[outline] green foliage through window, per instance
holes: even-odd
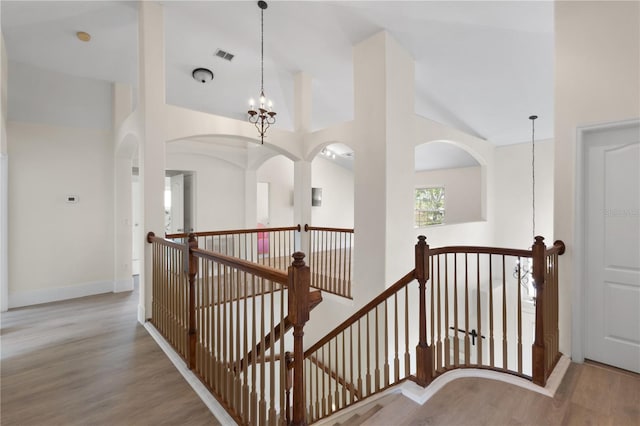
[[[445,207],[444,203],[445,199],[445,192],[444,187],[431,187],[429,188],[417,188],[415,191],[415,226],[419,228],[431,225],[444,223],[445,211]]]

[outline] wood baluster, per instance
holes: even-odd
[[[459,328],[458,321],[459,316],[458,313],[458,285],[457,253],[453,253],[454,259],[454,286],[453,284],[454,292],[454,346],[454,367],[458,367],[460,362],[459,357],[460,352],[459,343],[458,332]]]
[[[346,380],[347,377],[346,372],[346,354],[345,356],[346,349],[345,342],[345,338],[346,330],[341,333],[342,337],[342,378]],[[346,407],[347,405],[347,387],[343,385],[342,388],[342,407]]]
[[[464,339],[464,364],[469,367],[470,364],[470,349],[469,328],[469,298],[468,289],[469,285],[468,272],[468,254],[464,252],[465,266],[465,292],[464,296],[465,316],[464,320],[465,324]]]
[[[489,258],[489,316],[489,326],[490,338],[489,342],[490,360],[490,366],[493,368],[495,365],[495,360],[494,337],[494,323],[493,290],[493,284],[492,261],[492,256],[490,253]]]
[[[480,254],[478,253],[476,258],[477,266],[477,290],[476,299],[477,321],[477,365],[483,365],[483,360],[482,351],[483,345],[481,313],[482,315],[481,305],[481,301],[480,270],[481,266],[480,259]]]
[[[505,255],[502,255],[502,275],[503,279],[502,288],[502,322],[503,328],[502,339],[503,343],[502,347],[503,365],[503,369],[507,370],[508,355],[507,348],[507,314],[506,303],[507,299],[506,290],[506,262]]]
[[[339,369],[338,362],[339,364],[338,345],[338,335],[335,338],[335,362],[328,366],[330,372],[335,371],[335,394],[334,399],[336,408],[334,411],[340,410],[340,400],[339,385],[339,381],[338,377]]]
[[[437,335],[437,339],[436,352],[437,356],[436,365],[436,371],[440,370],[444,363],[442,349],[443,351],[442,340],[442,327],[443,329],[442,320],[441,293],[441,280],[440,255],[437,255],[435,261],[432,256],[432,269],[434,261],[437,267]],[[432,270],[432,282],[434,275]]]
[[[350,348],[349,352],[350,372],[350,382],[353,387],[354,384],[354,365],[353,360],[354,356],[353,345],[354,338],[353,333],[353,323],[349,328],[349,340]],[[350,402],[353,403],[355,402],[355,394],[352,388]]]
[[[265,324],[265,283],[263,278],[260,278],[260,337],[260,344],[261,350],[256,352],[255,357],[263,360],[259,362],[260,370],[259,405],[259,413],[258,418],[261,425],[266,424],[267,414],[266,408],[268,407],[265,399],[266,375],[266,363],[264,359],[264,350],[266,346],[265,337],[266,333]],[[297,352],[294,351],[294,360],[298,357]],[[294,398],[297,391],[294,384]]]
[[[449,334],[449,297],[448,274],[448,255],[446,252],[444,255],[444,272],[445,276],[444,281],[445,288],[444,293],[444,336],[444,368],[447,369],[450,367],[451,361],[451,350]]]
[[[189,339],[188,350],[188,365],[190,369],[194,369],[196,365],[196,345],[197,341],[196,318],[196,279],[198,268],[198,261],[191,250],[198,249],[198,244],[194,234],[190,234],[188,241],[188,269],[189,291],[188,314]]]
[[[370,367],[371,354],[370,341],[371,343],[370,334],[370,312],[366,314],[366,336],[365,340],[366,344],[366,349],[365,353],[366,359],[366,369],[365,384],[366,388],[365,388],[367,396],[371,394],[371,365]]]
[[[424,236],[418,236],[418,242],[415,247],[415,275],[419,285],[419,341],[416,350],[416,382],[425,388],[433,379],[433,347],[427,344],[426,303],[426,283],[429,278],[429,247]]]
[[[384,351],[384,362],[385,360],[384,369],[384,384],[385,388],[389,386],[390,381],[389,374],[389,358],[388,354],[389,350],[389,338],[388,333],[389,335],[388,320],[388,308],[387,299],[385,299],[384,304],[384,347],[383,345]]]
[[[398,298],[397,293],[394,293],[394,355],[394,383],[399,381],[400,368],[399,359],[399,333],[400,331],[398,321]],[[353,384],[353,377],[352,382]]]
[[[251,357],[252,370],[251,371],[251,406],[250,410],[252,419],[258,419],[258,406],[257,383],[258,368],[256,364],[257,350],[255,355]],[[259,337],[257,331],[257,324],[258,320],[256,312],[256,306],[258,299],[255,295],[257,294],[258,278],[252,274],[251,281],[252,279],[252,293],[254,296],[252,302],[252,339],[251,337],[252,346],[258,342]]]
[[[405,322],[405,352],[404,356],[405,368],[405,377],[410,377],[410,362],[409,339],[409,303],[408,286],[405,286],[405,304],[404,308]]]
[[[327,416],[329,412],[327,407],[329,406],[326,393],[327,386],[326,381],[326,374],[322,373],[322,415]],[[321,352],[322,356],[322,365],[326,365],[327,362],[325,356],[325,346],[322,346]],[[319,366],[316,366],[316,369],[319,370]],[[330,394],[329,399],[330,401]]]
[[[545,368],[546,364],[545,355],[544,331],[546,326],[543,315],[546,301],[545,288],[545,260],[546,248],[543,237],[536,236],[532,249],[533,267],[533,275],[534,285],[536,289],[536,313],[535,340],[532,349],[533,364],[532,373],[533,383],[543,386],[546,384],[546,373]]]
[[[380,391],[380,357],[379,334],[380,334],[379,321],[378,309],[379,305],[375,305],[375,310],[374,332],[375,338],[375,359],[374,382],[374,392]]]
[[[522,304],[521,290],[522,284],[521,266],[522,258],[518,256],[517,271],[517,299],[516,303],[517,307],[517,363],[518,373],[522,374]]]
[[[351,262],[352,250],[352,235],[354,235],[350,233],[349,236],[349,241],[348,260],[348,264],[347,262],[348,270],[347,276],[348,282],[348,289],[347,296],[351,298],[351,266],[352,260]]]
[[[363,361],[362,356],[362,352],[361,329],[361,320],[357,320],[358,328],[358,389],[359,395],[364,396],[363,388],[362,373],[362,367]]]
[[[272,343],[270,352],[271,354],[269,365],[270,380],[269,393],[270,398],[269,403],[270,408],[269,411],[269,424],[273,426],[275,423],[276,418],[275,397],[275,351],[276,347],[275,343]],[[270,324],[269,331],[272,341],[275,337],[275,321],[274,284],[272,281],[270,284]],[[266,355],[266,346],[263,350],[263,359]]]

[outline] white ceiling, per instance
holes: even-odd
[[[352,46],[385,28],[416,59],[416,113],[500,144],[524,142],[530,139],[529,115],[537,113],[536,134],[541,140],[553,137],[553,3],[542,1],[468,1],[409,1],[312,2],[308,1],[271,1],[265,15],[265,92],[274,101],[279,127],[292,129],[293,75],[302,70],[314,77],[313,129],[353,119]],[[260,10],[254,1],[163,1],[165,21],[167,101],[172,104],[240,119],[245,119],[248,99],[258,95],[260,74]],[[79,76],[136,84],[137,66],[137,2],[49,1],[39,2],[2,0],[0,4],[1,19],[9,60]],[[214,80],[206,84],[197,83],[190,76],[195,67],[209,67],[215,74]],[[218,47],[236,55],[231,63],[213,56]],[[89,44],[75,39],[75,31],[88,31],[93,37]]]

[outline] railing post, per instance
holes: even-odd
[[[544,337],[544,316],[545,294],[544,295],[545,283],[546,255],[546,247],[544,243],[544,238],[540,236],[536,236],[532,249],[532,267],[533,283],[536,290],[535,334],[535,339],[532,348],[532,379],[534,383],[541,386],[545,386],[546,382],[546,375],[545,370],[546,366],[545,357],[546,355]]]
[[[194,233],[190,233],[188,240],[188,269],[189,291],[189,332],[188,357],[187,355],[189,369],[194,369],[196,365],[196,348],[197,338],[196,325],[195,292],[198,263],[197,259],[191,250],[198,248],[198,243]]]
[[[291,423],[291,395],[290,395],[293,384],[292,370],[293,358],[291,352],[287,351],[285,354],[286,373],[285,406],[285,424],[288,425]]]
[[[288,304],[289,310],[288,315],[293,327],[294,346],[293,365],[293,411],[291,424],[295,426],[303,426],[307,424],[306,417],[306,402],[304,376],[304,354],[303,337],[304,333],[303,328],[309,317],[309,303],[310,271],[308,266],[306,266],[304,260],[305,254],[301,252],[295,252],[293,255],[294,260],[288,270]]]
[[[415,277],[418,281],[419,285],[419,341],[416,350],[416,382],[425,388],[433,379],[433,347],[427,344],[427,325],[426,320],[427,316],[426,307],[426,283],[429,278],[429,247],[426,243],[426,237],[422,235],[418,237],[418,242],[415,247]]]

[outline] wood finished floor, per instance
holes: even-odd
[[[143,327],[136,320],[137,292],[102,295],[12,310],[1,315],[1,402],[0,421],[2,425],[211,425],[220,424],[179,373]]]
[[[493,380],[474,378],[458,379],[446,385],[422,406],[399,394],[390,394],[351,413],[344,414],[329,424],[349,425],[378,426],[398,425],[413,426],[436,425],[575,425],[640,426],[640,375],[591,364],[571,364],[554,398],[550,398],[516,386]],[[365,421],[358,421],[359,416],[375,406],[383,406],[373,416],[365,416]]]
[[[103,295],[13,310],[1,316],[1,402],[0,421],[1,425],[204,425],[219,424],[141,325],[136,322],[137,293],[120,293]],[[591,364],[572,364],[553,399],[509,384],[485,379],[465,378],[449,383],[422,407],[400,395],[392,395],[370,404],[383,405],[372,415],[365,415],[356,424],[350,414],[341,424],[395,425],[640,425],[640,375]],[[365,405],[359,411],[365,412],[372,408]]]

